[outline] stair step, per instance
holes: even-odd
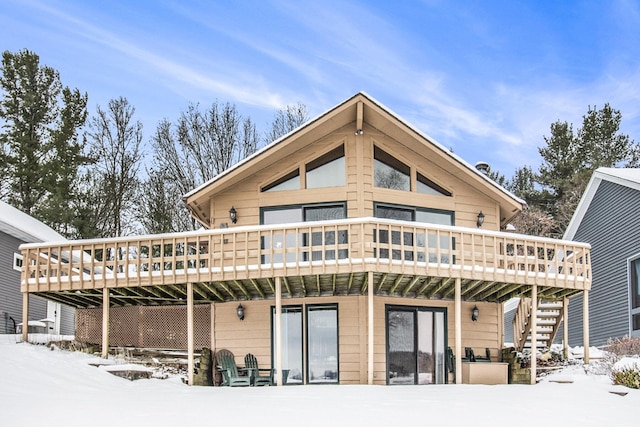
[[[540,326],[548,326],[552,327],[556,325],[557,323],[556,321],[552,320],[544,320],[540,319],[542,320],[538,320],[537,325]]]
[[[539,305],[539,307],[543,307],[547,308],[551,307],[552,308],[562,309],[563,304],[561,303],[563,302],[541,302]]]
[[[555,318],[560,317],[560,313],[558,312],[538,312],[537,314],[537,318]]]
[[[541,301],[538,307],[528,306],[534,310],[530,311],[528,316],[524,321],[529,323],[517,325],[520,327],[532,329],[531,326],[532,316],[536,316],[536,328],[529,333],[526,337],[522,337],[520,341],[522,347],[531,350],[531,332],[535,333],[537,346],[538,350],[550,347],[556,334],[563,315],[563,305],[562,301]]]
[[[545,348],[549,346],[545,343],[538,342],[537,344],[537,348],[539,349],[541,348]],[[527,349],[531,349],[531,345],[529,342],[525,344],[524,348]]]

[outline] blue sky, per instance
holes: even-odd
[[[161,118],[175,119],[192,101],[206,107],[215,101],[234,103],[242,114],[251,117],[263,132],[278,108],[298,102],[307,105],[312,118],[362,90],[472,164],[482,159],[509,177],[519,165],[540,165],[537,147],[543,144],[551,123],[557,120],[572,122],[577,129],[589,106],[602,107],[607,101],[623,115],[622,131],[638,141],[640,134],[640,3],[633,1],[436,1],[159,1],[3,0],[0,4],[0,49],[15,52],[26,47],[39,55],[42,63],[59,70],[63,84],[88,93],[90,112],[120,96],[128,97],[144,127],[147,141]]]

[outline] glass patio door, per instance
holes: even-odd
[[[282,374],[283,384],[303,384],[303,341],[302,306],[293,306],[291,307],[282,307]],[[272,349],[273,361],[276,360],[278,350],[273,337],[272,339]],[[275,337],[275,321],[273,320],[275,315],[275,308],[272,308],[272,336]]]
[[[421,307],[387,307],[387,384],[442,384],[446,382],[445,367],[446,327],[446,309]]]

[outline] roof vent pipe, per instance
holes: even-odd
[[[483,161],[478,161],[475,166],[477,170],[485,175],[488,175],[490,167],[488,163]]]

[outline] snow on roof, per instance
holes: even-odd
[[[0,231],[8,234],[26,243],[32,243],[50,241],[59,241],[66,240],[64,237],[48,226],[23,212],[4,202],[0,201]]]
[[[564,235],[563,239],[568,240],[572,240],[598,189],[600,184],[604,180],[640,191],[640,168],[616,168],[600,167],[594,172],[584,192]]]
[[[601,167],[596,170],[594,174],[600,175],[603,179],[621,184],[633,188],[640,188],[640,168],[609,168]]]

